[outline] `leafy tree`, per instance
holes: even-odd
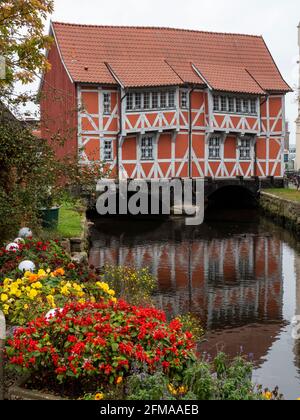
[[[32,134],[31,129],[25,126],[14,118],[5,108],[0,106],[0,241],[15,235],[21,224],[28,224],[32,227],[39,224],[39,212],[42,207],[50,207],[55,204],[60,204],[65,198],[68,192],[75,188],[80,190],[92,188],[89,192],[95,191],[95,184],[105,173],[103,165],[97,163],[84,167],[80,166],[75,160],[68,157],[60,161],[58,161],[52,148],[45,140],[37,138]]]
[[[52,39],[44,34],[44,24],[48,14],[53,12],[53,0],[0,0],[0,55],[4,57],[6,62],[6,78],[0,81],[0,99],[8,98],[12,104],[13,87],[16,82],[20,82],[24,84],[32,82],[38,73],[49,70],[49,65],[44,51],[50,47]],[[29,96],[22,94],[14,98],[14,102],[26,102]]]

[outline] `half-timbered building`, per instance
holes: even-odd
[[[51,23],[51,33],[55,41],[48,54],[51,70],[44,75],[41,86],[42,135],[48,139],[66,135],[64,146],[57,144],[57,153],[59,157],[68,153],[79,159],[82,164],[98,161],[106,162],[114,178],[196,178],[203,177],[222,178],[283,177],[284,165],[283,155],[286,125],[285,120],[285,96],[291,89],[283,79],[262,36],[215,33],[164,28],[90,26],[59,23]]]

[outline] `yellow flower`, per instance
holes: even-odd
[[[6,304],[4,305],[3,306],[3,311],[5,315],[8,315],[10,307],[10,306]]]
[[[83,291],[82,290],[82,287],[78,284],[77,283],[73,283],[72,288],[73,286],[73,289],[79,292]]]
[[[110,289],[109,285],[107,283],[101,282],[97,282],[96,285],[98,287],[107,293],[108,293],[108,292]]]
[[[28,297],[32,300],[34,300],[38,294],[38,293],[35,289],[31,289],[29,293],[28,292]]]
[[[109,290],[108,293],[110,296],[115,296],[115,291],[113,290]]]
[[[274,395],[270,392],[265,392],[264,395],[263,395],[266,400],[272,400],[273,396]]]
[[[43,286],[42,285],[40,282],[37,282],[31,285],[31,287],[35,289],[42,289]]]
[[[115,298],[111,298],[111,300],[113,303],[117,303],[117,299]]]
[[[52,308],[55,309],[56,307],[55,301],[53,296],[51,295],[49,295],[46,297],[47,301]]]
[[[188,388],[184,386],[181,386],[178,391],[180,395],[181,394],[186,394],[188,390]]]
[[[70,295],[70,292],[67,286],[63,286],[61,289],[61,294],[62,294],[66,296]]]
[[[8,295],[6,294],[1,294],[1,300],[2,302],[6,302],[8,299]]]
[[[7,278],[6,278],[3,283],[4,287],[5,286],[9,285],[12,281],[11,279]]]
[[[24,307],[25,310],[28,310],[29,309],[29,305],[27,304],[25,304]]]
[[[116,381],[117,386],[118,385],[122,383],[123,381],[123,377],[119,376]]]
[[[169,392],[174,396],[175,396],[179,393],[177,391],[172,384],[169,384],[168,387]]]
[[[48,276],[47,275],[46,271],[42,269],[41,268],[38,272],[38,277],[40,278]]]
[[[103,393],[99,393],[95,395],[95,399],[96,401],[100,401],[104,399],[104,394]]]

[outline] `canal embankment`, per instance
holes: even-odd
[[[300,236],[300,192],[295,190],[285,189],[278,189],[272,190],[262,191],[260,197],[259,204],[261,209],[264,214],[273,219],[273,221],[288,229],[292,231],[296,234]]]

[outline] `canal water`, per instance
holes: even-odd
[[[200,227],[186,227],[184,219],[163,220],[115,219],[101,219],[96,221],[92,233],[92,243],[90,262],[97,267],[105,265],[131,265],[139,268],[147,266],[158,279],[158,290],[155,296],[157,306],[166,311],[170,318],[179,314],[192,313],[198,316],[207,332],[206,337],[207,341],[202,346],[202,350],[212,355],[222,350],[233,356],[241,353],[251,355],[256,366],[254,380],[266,387],[279,386],[287,399],[295,399],[300,397],[300,342],[292,338],[292,318],[296,315],[300,315],[300,246],[292,235],[261,216],[254,210],[241,210],[235,211],[218,210]]]

